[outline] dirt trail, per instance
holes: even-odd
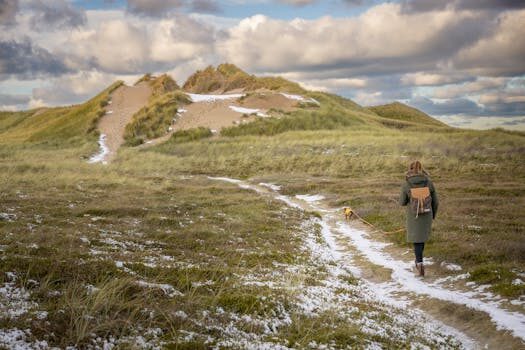
[[[106,135],[105,142],[109,152],[102,161],[110,161],[114,158],[119,147],[123,144],[124,140],[123,136],[126,125],[132,120],[132,116],[139,110],[146,105],[151,94],[151,88],[148,83],[143,82],[135,86],[128,86],[124,85],[115,90],[111,95],[111,102],[106,108],[106,115],[103,116],[98,126],[101,134]]]
[[[459,337],[464,336],[474,342],[465,346],[470,348],[503,349],[525,349],[525,304],[513,305],[507,300],[488,293],[483,293],[484,289],[479,286],[467,285],[464,280],[468,277],[464,274],[454,274],[446,278],[437,278],[433,272],[437,267],[428,265],[428,275],[423,279],[414,275],[412,253],[381,240],[381,235],[370,232],[370,228],[357,221],[345,222],[341,210],[328,207],[323,201],[323,197],[301,197],[297,198],[281,195],[276,188],[265,184],[255,185],[236,180],[222,179],[236,184],[242,188],[253,190],[260,194],[284,201],[287,205],[310,212],[314,211],[321,215],[323,236],[337,261],[370,286],[380,299],[386,300],[398,305],[419,309],[431,317],[456,330]]]

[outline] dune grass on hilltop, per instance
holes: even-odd
[[[196,72],[188,78],[182,88],[186,91],[196,93],[208,93],[218,91],[226,92],[237,89],[242,89],[245,91],[253,91],[259,89],[265,89],[284,92],[301,94],[307,92],[299,84],[292,82],[280,77],[258,77],[248,74],[232,64],[222,64],[215,68],[210,66],[203,70]]]
[[[380,116],[385,118],[414,123],[444,127],[448,126],[447,125],[428,115],[419,110],[401,103],[399,102],[395,102],[393,103],[376,106],[368,107],[368,109]]]
[[[68,107],[63,107],[49,108],[23,112],[18,112],[7,116],[4,114],[0,115],[0,126],[5,125],[0,131],[0,144],[25,143],[39,144],[40,146],[61,147],[68,145],[86,145],[86,142],[90,142],[94,147],[97,134],[96,126],[99,120],[105,113],[104,109],[110,94],[122,84],[122,82],[116,82],[99,94],[85,103]]]

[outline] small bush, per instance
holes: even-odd
[[[193,141],[206,138],[211,137],[213,134],[209,128],[199,127],[200,128],[195,128],[187,130],[181,130],[176,132],[172,134],[170,141],[176,143],[181,143]]]

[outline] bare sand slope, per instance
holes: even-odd
[[[186,130],[199,127],[205,127],[217,132],[223,128],[253,121],[259,117],[236,111],[229,106],[257,110],[261,113],[265,114],[271,109],[286,111],[294,110],[297,104],[297,100],[292,100],[278,93],[272,92],[259,92],[252,94],[248,94],[245,98],[195,102],[184,107],[185,110],[172,126],[172,130],[168,134],[156,139],[148,141],[145,146],[158,144],[167,141],[172,133],[179,130]]]
[[[111,96],[111,103],[106,108],[106,115],[102,117],[99,126],[100,133],[106,135],[106,142],[109,152],[104,161],[111,161],[114,157],[119,147],[123,144],[124,140],[123,136],[126,125],[131,122],[133,115],[139,110],[146,105],[151,94],[151,87],[146,83],[141,83],[135,86],[128,86],[124,85],[115,90]]]

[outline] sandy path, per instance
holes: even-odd
[[[124,140],[123,136],[126,125],[131,121],[134,114],[146,105],[151,94],[151,87],[146,83],[141,83],[135,86],[128,86],[124,85],[115,90],[111,95],[111,103],[106,108],[106,115],[103,116],[98,126],[101,134],[106,134],[105,143],[109,152],[102,161],[105,162],[110,161],[114,158],[119,147],[123,144]]]
[[[412,268],[413,262],[410,254],[406,254],[406,250],[385,242],[370,232],[369,228],[356,221],[345,222],[341,210],[330,208],[323,203],[322,198],[298,198],[282,195],[272,186],[255,185],[234,179],[216,178],[236,184],[241,188],[253,190],[263,195],[283,201],[289,206],[310,212],[314,211],[321,214],[323,236],[337,261],[370,286],[380,300],[419,309],[432,318],[454,329],[459,338],[466,336],[467,342],[463,344],[468,348],[507,349],[525,348],[525,305],[513,305],[504,299],[479,290],[479,286],[466,286],[461,279],[454,281],[455,274],[446,280],[432,275],[433,266],[426,269],[430,274],[423,279],[416,276]],[[469,343],[468,339],[475,343]]]

